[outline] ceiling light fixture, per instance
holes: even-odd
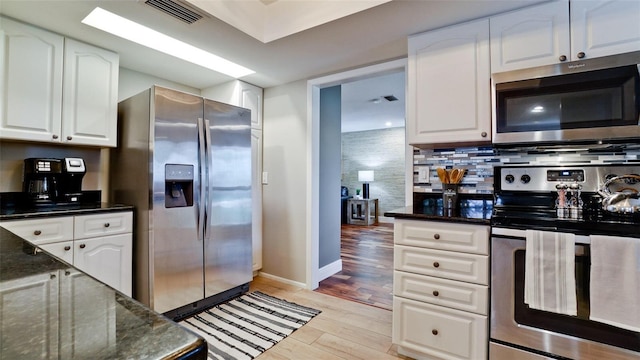
[[[81,21],[82,23],[150,48],[218,72],[225,74],[234,78],[239,78],[256,72],[196,47],[173,38],[147,27],[107,11],[101,8],[97,7]]]

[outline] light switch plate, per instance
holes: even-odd
[[[427,167],[423,168],[419,168],[418,173],[418,182],[421,183],[428,183],[429,181],[429,168],[425,168]]]

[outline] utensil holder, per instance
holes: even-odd
[[[443,195],[442,193],[443,201],[443,210],[452,210],[457,208],[458,196],[458,184],[443,184]]]

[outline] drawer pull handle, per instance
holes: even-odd
[[[437,329],[433,329],[432,332],[433,335],[438,335],[438,333],[439,333]]]
[[[87,246],[85,244],[81,244],[78,246],[82,249],[83,249]]]
[[[434,236],[434,237],[436,240],[440,239],[440,234],[436,233]]]
[[[69,246],[65,246],[64,249],[66,251],[68,251],[72,248]]]
[[[106,228],[110,227],[110,223],[105,223],[104,226]]]
[[[439,262],[434,262],[433,265],[436,269],[437,268],[440,266]]]
[[[433,293],[434,296],[437,297],[439,296],[439,292],[436,290],[434,290]]]
[[[39,230],[35,230],[34,233],[35,236],[37,236],[41,235],[42,232]]]

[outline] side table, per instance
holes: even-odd
[[[347,200],[347,224],[367,225],[378,224],[378,199],[352,199]]]

